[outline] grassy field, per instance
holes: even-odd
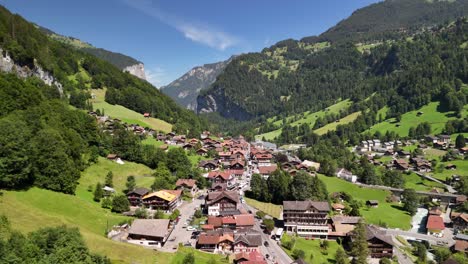
[[[437,172],[437,168],[436,171],[435,172],[429,173],[428,174],[440,180],[444,180],[448,177],[450,177],[453,175],[459,175],[464,176],[468,175],[468,162],[464,160],[454,160],[456,161],[442,162],[438,163],[437,167],[440,165],[438,164],[442,164],[445,166],[448,164],[453,164],[457,166],[458,167],[454,170],[448,170],[444,168],[441,172]]]
[[[439,102],[432,102],[427,105],[417,110],[413,111],[403,114],[400,122],[399,123],[393,118],[391,118],[375,125],[370,128],[370,132],[374,134],[377,130],[384,134],[387,131],[393,131],[401,136],[408,136],[409,128],[414,127],[423,122],[427,122],[431,124],[432,134],[437,134],[441,133],[447,121],[452,119],[456,119],[452,112],[447,112],[443,113],[438,111]],[[463,117],[467,116],[468,106],[465,106],[463,113]],[[416,116],[419,111],[424,113],[420,116]],[[401,125],[397,128],[397,123]]]
[[[435,187],[442,191],[444,190],[444,186],[442,184],[424,179],[414,173],[409,174],[411,175],[402,175],[405,179],[405,188],[409,188],[414,189],[418,191],[429,191]]]
[[[328,241],[329,245],[327,250],[322,251],[320,247],[320,240],[317,239],[313,240],[307,240],[300,237],[296,237],[296,241],[294,246],[292,250],[289,250],[283,247],[284,251],[290,256],[292,257],[292,253],[295,249],[302,250],[306,253],[304,260],[310,263],[334,263],[335,258],[335,254],[338,248],[341,247],[336,241]],[[289,234],[284,234],[281,240],[282,243],[286,243],[292,239],[292,236],[288,235]]]
[[[325,134],[329,131],[334,131],[338,125],[344,125],[352,122],[362,113],[360,112],[357,112],[353,113],[338,120],[340,121],[336,122],[333,122],[326,125],[318,129],[314,130],[315,133],[319,135],[321,135]]]
[[[389,227],[405,229],[406,230],[410,228],[410,224],[411,216],[409,215],[401,209],[402,206],[396,203],[387,203],[386,198],[390,193],[387,191],[367,188],[363,188],[349,182],[334,177],[330,177],[319,175],[319,178],[326,184],[328,193],[345,191],[351,195],[354,199],[362,201],[364,203],[368,200],[378,200],[380,205],[376,208],[362,208],[361,213],[368,223],[379,224],[380,221],[384,221]]]
[[[98,182],[104,183],[106,175],[111,170],[113,174],[113,184],[117,192],[120,192],[125,189],[126,178],[131,175],[135,176],[137,186],[144,187],[150,187],[154,181],[154,177],[151,176],[152,170],[144,165],[126,161],[125,164],[121,165],[101,157],[100,156],[97,163],[92,165],[83,172],[76,191],[76,195],[81,198],[91,202],[93,198],[93,193],[88,191],[88,186],[92,185],[93,189]]]
[[[273,204],[271,203],[266,203],[262,202],[252,199],[245,197],[244,198],[247,204],[257,209],[258,210],[260,210],[271,216],[278,219],[282,211],[282,206]]]
[[[305,112],[302,117],[296,121],[292,122],[294,116],[290,116],[286,118],[287,122],[292,124],[290,126],[298,126],[302,124],[309,124],[309,126],[313,126],[318,118],[326,115],[332,113],[339,113],[339,111],[348,108],[351,104],[350,100],[345,100],[337,103],[321,111],[311,113],[310,111]],[[282,129],[278,129],[267,133],[261,134],[256,136],[257,139],[262,139],[264,136],[268,141],[273,139],[281,134]],[[274,117],[266,120],[273,123],[278,126],[282,125],[283,120],[275,120],[278,118]]]
[[[94,109],[104,109],[105,114],[113,118],[117,118],[127,123],[134,124],[138,124],[145,127],[149,127],[153,129],[158,131],[169,132],[172,130],[172,125],[162,120],[154,118],[144,118],[142,114],[136,112],[119,105],[112,105],[104,101],[105,95],[105,89],[93,89],[92,92],[96,97],[96,99],[92,99],[91,101],[93,104]]]

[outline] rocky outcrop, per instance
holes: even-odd
[[[205,113],[218,112],[222,116],[226,118],[234,119],[244,121],[248,120],[252,118],[251,114],[247,112],[225,96],[222,89],[214,89],[216,90],[211,90],[206,94],[200,94],[197,98],[197,113],[201,114]]]
[[[127,72],[141,79],[146,80],[146,77],[144,65],[143,63],[138,63],[140,64],[136,64],[129,66],[125,67],[122,71]]]
[[[201,90],[208,88],[216,79],[235,56],[225,61],[195,67],[176,80],[172,82],[168,85],[161,88],[162,92],[169,96],[182,106],[195,111],[197,110],[197,97]]]
[[[36,77],[42,80],[45,84],[50,85],[55,85],[59,91],[62,96],[63,93],[63,88],[62,84],[55,79],[56,78],[46,71],[34,60],[34,67],[27,66],[23,66],[18,64],[9,56],[8,52],[0,48],[0,52],[1,56],[0,61],[0,72],[14,73],[22,78]]]

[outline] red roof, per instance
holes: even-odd
[[[266,154],[261,153],[257,153],[256,155],[255,153],[255,157],[257,160],[261,159],[259,160],[264,160],[268,159],[268,160],[272,159],[272,155],[268,153]]]
[[[230,176],[231,176],[231,172],[229,171],[222,171],[224,172],[218,171],[212,171],[208,173],[208,178],[213,179],[218,177],[222,177],[225,180],[229,180]]]
[[[444,230],[445,228],[444,222],[442,217],[435,215],[430,215],[428,218],[427,224],[426,227],[427,229],[438,230]]]
[[[178,179],[176,183],[176,186],[186,186],[191,188],[195,186],[196,182],[196,180],[192,179]]]
[[[244,214],[240,215],[222,217],[212,216],[208,216],[207,224],[210,226],[213,226],[213,228],[221,227],[223,225],[235,225],[241,227],[249,226],[253,226],[254,224],[254,216],[251,214]]]
[[[257,251],[253,251],[248,253],[246,252],[242,252],[235,254],[235,260],[240,261],[242,262],[239,263],[248,264],[265,264],[267,263],[261,253]],[[245,261],[241,261],[243,260],[247,260]]]
[[[253,226],[255,222],[254,217],[252,214],[244,214],[240,215],[236,215],[235,217],[236,221],[236,225],[239,226]]]
[[[144,117],[149,117],[150,115],[150,113],[144,113]]]

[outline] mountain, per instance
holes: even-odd
[[[123,71],[128,72],[133,75],[141,79],[146,80],[146,76],[144,67],[143,63],[129,56],[119,53],[106,50],[101,48],[97,48],[90,44],[79,39],[72,37],[68,36],[64,36],[53,31],[49,29],[36,25],[41,31],[51,38],[58,41],[72,46],[79,50],[83,51],[108,62],[112,64],[117,67]]]
[[[340,99],[357,98],[364,96],[369,92],[376,92],[366,86],[372,86],[371,79],[381,76],[382,72],[400,74],[401,62],[396,61],[398,52],[390,47],[397,41],[408,39],[407,45],[411,45],[411,39],[418,35],[428,34],[442,24],[468,14],[468,0],[444,1],[406,0],[388,0],[359,9],[349,17],[319,36],[307,37],[299,41],[291,39],[281,41],[261,52],[242,55],[234,59],[218,77],[209,89],[203,90],[197,98],[197,113],[218,112],[222,117],[231,118],[243,121],[288,114],[319,111],[335,103]],[[379,59],[381,69],[370,70]],[[404,101],[411,96],[398,91]],[[420,62],[420,68],[426,62]],[[364,85],[364,80],[370,82]]]
[[[227,60],[215,63],[198,66],[193,68],[182,76],[169,84],[161,88],[161,91],[175,100],[180,105],[188,109],[195,110],[197,109],[196,99],[200,91],[209,87],[215,81],[217,77],[232,60],[236,56],[233,56]]]

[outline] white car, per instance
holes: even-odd
[[[193,228],[195,227],[189,226],[185,229],[188,231],[195,231],[198,229]]]

